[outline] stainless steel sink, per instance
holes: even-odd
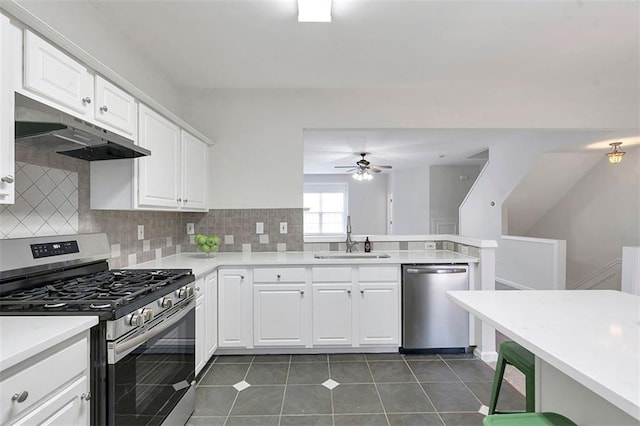
[[[314,254],[314,258],[319,259],[378,259],[387,258],[391,257],[387,254],[379,253],[351,253],[337,252],[335,253],[318,253]]]

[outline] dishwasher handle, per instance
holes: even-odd
[[[467,268],[457,267],[453,267],[441,266],[433,265],[435,266],[412,267],[405,270],[407,274],[446,274],[467,273]]]

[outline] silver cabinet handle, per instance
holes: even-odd
[[[86,97],[82,99],[82,102],[85,104],[91,104],[91,99],[90,97]]]
[[[108,107],[105,105],[104,105],[100,107],[100,111],[104,113],[108,111]]]
[[[240,275],[241,280],[244,280],[245,278],[245,276],[244,275]]]
[[[365,293],[365,291],[364,290],[360,290],[361,295],[364,295]]]
[[[179,198],[175,201],[180,202],[183,200],[180,198]]]
[[[11,399],[13,401],[18,402],[16,403],[21,403],[25,401],[29,395],[27,391],[26,390],[19,393],[14,394]]]
[[[187,203],[188,201],[188,199],[184,199],[184,202]]]
[[[304,295],[304,291],[300,290],[300,295],[303,296]]]
[[[86,392],[88,393],[83,393],[80,397],[80,399],[88,401],[91,400],[92,395],[91,394],[90,392]]]
[[[350,295],[351,295],[351,290],[347,290],[347,294]]]
[[[14,182],[14,177],[11,175],[7,175],[1,178],[0,177],[0,181],[10,184]]]
[[[277,279],[281,279],[281,275],[279,274],[277,274]]]

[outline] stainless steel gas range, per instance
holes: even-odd
[[[100,319],[99,324],[91,329],[91,416],[93,425],[141,425],[184,424],[193,411],[195,398],[195,298],[194,279],[191,270],[178,269],[170,270],[108,270],[110,247],[105,234],[80,234],[63,236],[0,240],[0,315],[97,315]]]

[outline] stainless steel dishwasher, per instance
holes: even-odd
[[[402,343],[401,352],[419,352],[448,353],[465,352],[469,345],[469,316],[467,312],[453,303],[446,295],[447,290],[467,290],[469,286],[469,278],[468,265],[451,264],[447,265],[437,264],[403,264],[402,269]]]

